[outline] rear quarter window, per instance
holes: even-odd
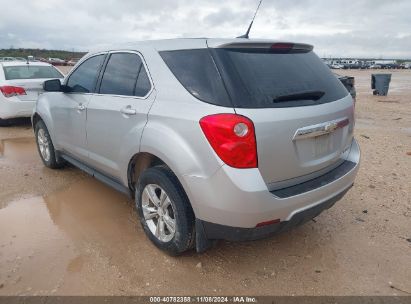
[[[196,98],[208,103],[228,107],[233,107],[219,73],[211,55],[208,49],[194,49],[191,50],[163,51],[159,53],[171,71],[188,92],[189,92]]]

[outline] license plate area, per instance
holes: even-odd
[[[317,158],[325,156],[333,152],[334,150],[334,142],[332,139],[332,134],[328,134],[324,135],[318,136],[314,138],[314,156]]]

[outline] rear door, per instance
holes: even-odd
[[[270,189],[281,188],[334,167],[343,161],[345,154],[349,148],[353,137],[353,100],[344,87],[323,62],[314,54],[309,46],[283,43],[233,46],[212,49],[212,52],[230,94],[236,113],[246,116],[254,122],[256,134],[259,170]]]
[[[120,164],[126,160],[121,156],[127,154],[127,147],[138,146],[142,132],[147,120],[147,115],[156,95],[145,63],[140,53],[120,51],[122,52],[111,52],[101,78],[98,93],[92,97],[87,109],[87,139],[90,162],[95,168],[109,176],[116,178],[120,177]]]
[[[67,153],[81,161],[87,161],[88,157],[86,137],[86,123],[87,107],[91,97],[94,92],[99,74],[106,55],[105,53],[95,55],[87,59],[78,66],[68,77],[65,83],[68,92],[64,93],[60,92],[52,94],[56,95],[53,99],[53,104],[49,107],[54,121],[54,131],[56,140],[57,140],[59,149]]]

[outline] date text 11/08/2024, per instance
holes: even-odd
[[[257,301],[256,297],[236,296],[231,297],[219,296],[197,296],[193,297],[185,296],[165,296],[161,297],[150,297],[150,303],[256,303]]]

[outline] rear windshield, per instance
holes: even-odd
[[[190,50],[167,52],[167,56],[161,55],[172,71],[179,80],[194,96],[198,97],[193,91],[197,91],[199,86],[206,92],[208,102],[224,106],[231,105],[238,108],[266,108],[304,106],[321,104],[341,99],[349,94],[341,83],[331,72],[318,56],[311,51],[303,53],[289,53],[283,54],[271,53],[264,49],[205,49],[203,50]],[[228,99],[223,98],[221,90],[228,92]]]
[[[5,75],[5,80],[26,79],[33,79],[54,78],[63,78],[63,75],[53,67],[49,66],[41,66],[25,65],[23,66],[13,66],[3,67]]]

